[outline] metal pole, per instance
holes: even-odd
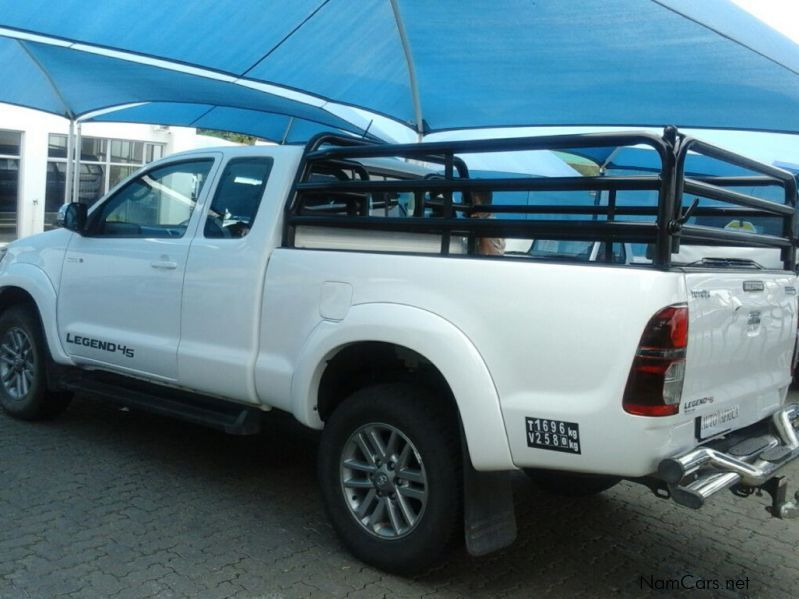
[[[66,148],[66,161],[64,197],[64,203],[70,203],[72,198],[72,172],[73,168],[72,161],[73,157],[75,121],[72,118],[69,122],[68,138]]]
[[[73,153],[74,158],[73,181],[73,189],[72,198],[74,202],[79,202],[80,198],[79,194],[80,190],[80,178],[81,142],[81,125],[80,121],[77,121],[75,131],[75,147]]]
[[[374,119],[371,119],[368,125],[364,131],[362,135],[362,138],[366,138],[370,129],[374,122]]]
[[[288,120],[287,126],[285,130],[284,134],[280,143],[280,145],[285,145],[287,141],[291,128],[294,123],[294,117],[290,117]]]
[[[674,219],[678,179],[682,180],[682,165],[678,158],[679,151],[676,127],[668,126],[664,129],[663,140],[669,151],[662,158],[661,178],[662,178],[661,186],[658,196],[657,239],[654,264],[661,267],[670,267],[672,252],[679,250],[672,246],[674,238],[671,229],[671,224]]]
[[[415,65],[403,19],[401,16],[397,0],[390,0],[391,5],[405,57],[408,71],[410,90],[415,114],[417,137],[419,144],[423,141],[425,130],[418,83],[415,70]]]

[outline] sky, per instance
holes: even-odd
[[[777,31],[799,43],[799,0],[732,0],[735,4],[754,15]]]

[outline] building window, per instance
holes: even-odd
[[[17,239],[17,228],[19,181],[20,152],[21,142],[21,133],[9,131],[0,130],[0,244]]]
[[[81,137],[81,158],[79,190],[77,200],[90,206],[117,184],[143,165],[162,157],[165,144],[147,142],[87,137]],[[65,186],[67,143],[67,136],[60,134],[50,134],[49,139],[46,195],[45,206],[45,230],[53,228],[58,210],[65,201]]]

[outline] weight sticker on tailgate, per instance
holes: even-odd
[[[549,419],[526,417],[527,447],[577,454],[581,454],[579,434],[579,425],[575,423]]]

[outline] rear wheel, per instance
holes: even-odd
[[[567,497],[585,497],[597,494],[609,489],[617,484],[621,479],[617,477],[603,475],[587,474],[542,470],[529,469],[525,471],[527,475],[540,489],[549,494]]]
[[[387,571],[404,574],[416,573],[434,565],[455,538],[462,523],[460,446],[456,416],[445,402],[427,389],[405,384],[382,384],[357,391],[342,403],[329,418],[322,435],[319,456],[319,477],[325,505],[334,527],[349,550],[359,559]]]
[[[4,312],[0,318],[0,407],[11,416],[26,420],[36,420],[53,418],[62,412],[68,405],[72,395],[68,393],[54,393],[48,391],[46,369],[49,356],[38,318],[30,309],[23,306],[13,306]]]

